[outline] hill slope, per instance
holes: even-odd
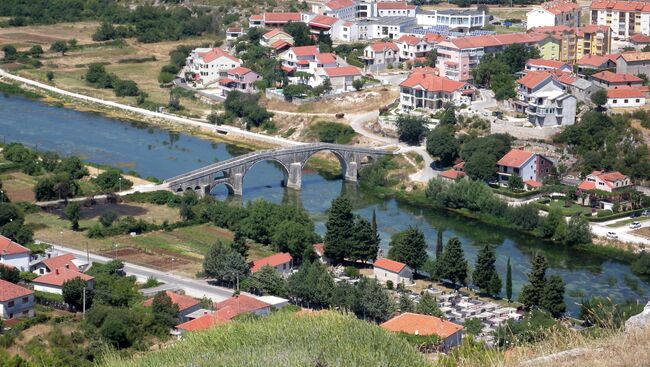
[[[279,312],[271,316],[250,321],[228,323],[205,332],[190,334],[182,341],[164,350],[125,360],[115,355],[107,357],[105,367],[156,366],[194,366],[198,367],[243,366],[255,367],[260,366],[346,366],[373,367],[377,366],[406,367],[430,366],[426,359],[404,340],[370,323],[359,320],[353,317],[331,312],[326,312],[315,315],[298,315]]]

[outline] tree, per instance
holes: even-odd
[[[249,284],[249,289],[255,293],[260,293],[264,295],[271,295],[281,297],[286,297],[288,292],[286,281],[278,272],[275,268],[265,265],[251,276]]]
[[[546,281],[546,282],[541,300],[541,307],[555,317],[560,317],[566,310],[566,306],[564,300],[565,287],[562,278],[557,275],[550,275]]]
[[[413,312],[415,307],[413,302],[409,296],[409,294],[403,291],[400,295],[398,302],[398,307],[400,312],[404,313],[405,312]]]
[[[52,81],[54,78],[54,73],[52,71],[48,71],[46,74],[46,77],[48,81]]]
[[[493,155],[487,154],[473,154],[466,162],[465,167],[465,171],[470,178],[477,180],[483,181],[487,181],[495,177],[497,159]]]
[[[29,53],[30,51],[31,56],[35,58],[40,58],[43,53],[44,53],[43,48],[39,45],[35,45],[31,47]]]
[[[290,35],[291,35],[294,40],[294,46],[301,46],[314,45],[315,41],[312,39],[309,27],[305,23],[301,22],[288,22],[283,28],[284,31]]]
[[[518,191],[523,190],[524,186],[524,183],[522,179],[519,175],[515,174],[514,174],[509,177],[508,182],[508,186],[510,190],[514,191]]]
[[[0,279],[7,281],[11,283],[18,283],[20,280],[20,270],[14,267],[10,267],[2,265],[0,265]]]
[[[12,61],[17,59],[17,49],[12,45],[5,45],[1,48],[4,53],[4,60],[7,61]]]
[[[600,110],[607,102],[607,93],[605,89],[601,88],[600,89],[594,92],[590,97],[592,103],[594,103]]]
[[[508,257],[507,264],[506,285],[505,284],[506,290],[506,297],[509,303],[510,302],[512,301],[512,271],[511,266],[510,257]]]
[[[288,252],[290,253],[296,262],[301,262],[306,249],[311,248],[312,244],[316,242],[319,238],[314,233],[312,228],[302,223],[299,223],[293,220],[285,220],[277,225],[273,234],[271,243],[277,251]]]
[[[84,289],[86,289],[86,308],[90,308],[92,301],[92,290],[87,289],[87,282],[78,277],[71,280],[64,282],[62,286],[62,296],[64,301],[71,307],[75,310],[82,310],[83,306]]]
[[[119,79],[114,82],[114,87],[113,85],[115,95],[119,97],[128,96],[138,96],[140,91],[137,85],[134,81],[130,80],[125,80]]]
[[[305,96],[309,91],[309,89],[308,85],[304,84],[292,84],[285,86],[283,89],[283,95],[284,95],[286,99],[290,101],[295,97]]]
[[[67,219],[71,222],[71,226],[73,231],[79,231],[79,222],[81,211],[80,205],[76,202],[71,202],[66,205],[64,212]]]
[[[108,169],[97,176],[93,181],[99,188],[103,192],[116,192],[122,190],[129,189],[133,184],[133,182],[127,179],[122,176],[121,172],[115,169]]]
[[[454,134],[454,130],[452,127],[444,126],[438,126],[430,132],[427,137],[426,148],[428,153],[432,156],[438,158],[443,166],[450,166],[458,156],[460,146]]]
[[[246,258],[248,254],[248,247],[246,242],[247,242],[245,237],[240,230],[236,230],[234,236],[233,241],[231,247],[244,258]]]
[[[468,318],[463,324],[464,330],[467,334],[471,335],[476,336],[480,334],[483,328],[483,323],[480,319],[476,318]]]
[[[479,251],[476,262],[474,271],[472,275],[473,283],[479,288],[480,292],[491,295],[496,295],[500,292],[501,286],[501,281],[496,271],[495,262],[496,264],[496,255],[494,249],[490,246],[486,244]]]
[[[444,316],[439,308],[437,303],[433,296],[427,291],[424,291],[417,304],[415,309],[416,313],[421,314],[439,317]]]
[[[353,243],[349,255],[352,260],[359,261],[372,261],[376,259],[379,247],[379,241],[377,233],[373,229],[372,223],[360,216],[356,218],[353,230]]]
[[[60,41],[56,41],[51,45],[50,50],[53,52],[60,52],[62,56],[65,56],[65,52],[69,51],[69,47],[68,45],[65,41],[59,40]]]
[[[217,243],[210,247],[209,251],[204,258],[203,271],[206,276],[219,280],[233,284],[244,279],[250,273],[250,269],[248,265],[240,254],[234,251],[231,247],[218,240]]]
[[[133,344],[135,337],[130,330],[129,326],[121,313],[109,313],[100,328],[100,335],[115,347],[119,349],[128,348]]]
[[[425,118],[408,115],[400,115],[395,123],[397,124],[399,140],[411,145],[419,145],[427,131],[426,125],[428,122]]]
[[[540,235],[545,238],[550,238],[554,236],[558,227],[561,223],[565,221],[564,216],[560,208],[552,208],[544,219],[540,221],[539,230]]]
[[[564,236],[564,244],[571,246],[590,243],[592,237],[590,228],[589,224],[586,219],[579,216],[572,216],[569,221],[566,225],[566,233]]]
[[[377,280],[363,277],[359,282],[357,286],[359,292],[357,305],[355,310],[355,314],[364,319],[369,319],[376,322],[382,322],[387,320],[394,310],[395,306],[392,300],[388,294],[378,282]]]
[[[293,273],[288,280],[289,296],[301,303],[306,303],[310,306],[328,306],[332,300],[335,284],[331,276],[323,264],[316,261],[312,263],[305,262],[301,265],[297,272]]]
[[[225,123],[226,122],[226,118],[224,114],[220,114],[214,111],[212,111],[207,117],[208,124],[209,123],[215,125],[221,125]]]
[[[435,252],[436,256],[436,260],[440,259],[443,253],[444,246],[443,245],[443,229],[438,227],[437,232],[437,238]]]
[[[355,79],[352,84],[353,88],[357,91],[359,91],[364,87],[365,83],[363,79]]]
[[[441,117],[439,122],[441,126],[444,125],[455,125],[457,121],[456,115],[455,112],[455,108],[452,106],[446,107]]]
[[[533,258],[531,271],[528,275],[529,283],[524,286],[519,297],[519,301],[524,304],[527,309],[530,309],[534,307],[540,307],[542,303],[542,297],[544,294],[546,283],[546,279],[545,275],[548,267],[548,263],[545,257],[541,254],[538,254]]]
[[[352,212],[352,206],[350,201],[346,197],[340,196],[332,201],[331,207],[328,213],[328,219],[326,223],[326,233],[324,239],[324,247],[325,255],[334,262],[338,263],[342,262],[349,253],[352,244],[352,240],[354,235],[353,230],[354,218]]]
[[[454,285],[459,284],[466,285],[466,281],[468,273],[468,264],[464,257],[464,252],[460,240],[456,237],[452,237],[447,243],[444,249],[443,254],[438,264],[438,268],[439,274],[442,279],[446,279],[452,282]]]
[[[165,291],[160,291],[154,297],[152,303],[152,308],[153,320],[156,325],[162,329],[160,334],[169,332],[167,331],[178,323],[179,306],[173,303],[172,300]]]
[[[428,255],[426,251],[427,247],[423,232],[418,228],[409,226],[407,229],[397,233],[391,238],[389,253],[389,258],[404,263],[409,266],[417,273],[417,269],[422,267],[428,258]]]
[[[109,210],[104,212],[100,215],[99,222],[105,227],[110,227],[117,218],[117,213],[111,210]]]

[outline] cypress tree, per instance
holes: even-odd
[[[436,251],[435,249],[436,257],[436,259],[440,259],[442,255],[443,251],[443,230],[440,228],[438,228],[437,233]]]
[[[512,272],[510,260],[510,257],[508,257],[507,264],[506,285],[506,296],[509,302],[513,301],[512,300]]]
[[[373,232],[371,223],[362,217],[357,217],[353,229],[353,246],[350,250],[349,257],[354,260],[368,261],[375,260],[378,252],[378,245],[376,241],[376,237]]]
[[[565,287],[562,278],[556,275],[550,275],[546,281],[541,301],[541,307],[550,313],[555,317],[561,316],[566,310],[566,305],[564,301],[564,297]]]
[[[373,235],[374,241],[373,245],[375,246],[376,250],[376,251],[372,260],[375,260],[377,255],[377,251],[379,250],[379,246],[381,242],[380,235],[379,237],[378,230],[376,216],[375,209],[373,209],[373,211],[371,223],[371,227]]]
[[[531,271],[528,276],[530,283],[524,286],[519,297],[520,302],[524,304],[527,309],[534,307],[540,307],[545,288],[546,282],[545,274],[548,267],[548,263],[545,257],[540,254],[538,254],[533,258]]]
[[[475,269],[472,276],[473,283],[479,288],[480,292],[492,295],[497,295],[501,289],[501,281],[496,271],[495,262],[496,264],[496,258],[495,251],[487,244],[478,252]]]
[[[324,245],[325,255],[335,263],[340,263],[347,257],[352,246],[354,218],[352,212],[352,206],[350,201],[344,197],[338,197],[332,201],[326,224],[326,232],[324,240]]]
[[[389,252],[389,257],[394,260],[404,263],[412,268],[415,272],[424,265],[428,257],[426,250],[427,246],[425,240],[423,232],[417,228],[409,226],[406,230],[396,233],[391,240]]]
[[[246,239],[240,230],[236,230],[234,236],[231,248],[237,252],[245,259],[247,258],[248,250],[247,244],[246,243]]]
[[[442,316],[442,312],[439,308],[437,303],[433,296],[426,290],[422,295],[415,309],[417,313],[427,315],[433,316],[440,317]]]
[[[451,281],[454,285],[459,284],[466,285],[466,282],[468,274],[468,264],[464,257],[464,252],[461,243],[457,237],[453,237],[448,242],[444,249],[441,259],[438,262],[438,271],[441,278]]]

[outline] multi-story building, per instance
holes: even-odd
[[[415,17],[417,10],[417,6],[409,4],[406,2],[394,2],[380,2],[376,3],[377,13],[377,17],[400,16]]]
[[[215,82],[219,79],[226,76],[226,71],[241,66],[242,61],[223,50],[219,48],[198,48],[193,50],[188,58],[186,63],[188,71],[192,74],[192,79],[198,84],[205,86]]]
[[[25,272],[30,270],[30,257],[31,251],[27,248],[22,246],[6,237],[0,235],[0,267],[2,265],[15,268],[21,271]]]
[[[245,93],[253,93],[256,91],[255,82],[262,80],[260,75],[245,67],[240,67],[242,66],[227,71],[227,76],[219,81],[219,83],[222,87],[222,95],[226,96],[230,91],[235,90]]]
[[[416,72],[410,73],[409,77],[400,84],[400,108],[404,111],[408,111],[416,109],[422,109],[432,112],[444,107],[445,103],[449,102],[456,104],[469,103],[474,99],[475,91],[471,85],[465,82],[455,81],[445,77],[437,76],[431,73],[422,72]]]
[[[525,72],[532,71],[553,71],[568,72],[572,72],[572,67],[567,63],[560,61],[555,60],[535,59],[530,59],[526,62],[525,69],[524,67]]]
[[[632,108],[644,106],[646,102],[646,98],[644,93],[638,88],[630,87],[619,87],[617,88],[612,88],[607,90],[607,101],[606,106],[612,108],[626,108],[624,107]]]
[[[399,56],[400,60],[415,60],[419,58],[425,58],[429,52],[434,50],[424,38],[408,35],[404,35],[395,41],[395,43],[399,48]]]
[[[352,41],[357,39],[356,31],[357,27],[353,27],[353,22],[329,16],[321,15],[317,15],[309,21],[308,26],[313,37],[317,37],[322,33],[330,36],[332,40],[345,42]]]
[[[583,27],[573,28],[563,25],[550,27],[539,27],[531,29],[528,33],[538,33],[546,35],[546,38],[539,43],[538,47],[542,58],[548,60],[557,60],[569,63],[574,63],[585,55],[604,55],[609,53],[611,49],[611,31],[608,27],[591,25]]]
[[[612,32],[612,36],[616,39],[621,39],[626,40],[632,35],[636,33],[641,33],[645,35],[650,35],[650,3],[646,2],[636,1],[596,0],[591,3],[590,10],[590,24],[610,26]]]
[[[629,176],[623,174],[617,171],[612,172],[592,171],[578,187],[578,189],[587,191],[594,190],[599,190],[609,192],[619,191],[620,190],[633,185],[633,184]]]
[[[327,79],[331,82],[332,90],[336,93],[346,92],[353,90],[353,82],[363,76],[360,69],[354,66],[339,66],[335,67],[322,67],[315,70],[314,77],[308,81],[313,88],[320,85]]]
[[[522,113],[526,114],[528,121],[535,126],[546,127],[571,125],[575,123],[576,108],[577,102],[576,97],[567,93],[564,86],[553,73],[541,71],[530,71],[517,81],[517,100],[513,102],[516,111]]]
[[[335,67],[339,65],[335,54],[331,53],[320,53],[318,46],[313,46],[308,46],[292,47],[288,50],[280,55],[284,69],[286,70],[301,71],[313,74],[318,67]]]
[[[643,80],[640,78],[632,74],[620,74],[605,70],[591,75],[590,80],[596,85],[605,88],[616,88],[624,86],[633,87],[639,87],[643,85]]]
[[[20,317],[34,317],[34,312],[33,308],[34,304],[34,292],[28,289],[4,280],[0,280],[0,319],[12,319]]]
[[[280,29],[274,29],[261,36],[260,40],[260,44],[263,46],[270,47],[280,41],[283,41],[288,44],[292,45],[294,44],[294,40],[292,36]]]
[[[266,12],[261,14],[251,15],[249,18],[249,26],[254,27],[275,28],[282,27],[290,22],[302,22],[307,23],[312,15],[307,13],[291,12]]]
[[[546,176],[552,172],[553,162],[543,155],[519,149],[512,149],[507,153],[497,162],[498,172],[497,171],[499,184],[507,185],[511,176],[516,175],[520,177],[527,185],[535,187],[537,183],[541,183]]]
[[[356,27],[356,33],[359,40],[374,39],[397,39],[409,29],[416,25],[416,19],[412,17],[396,16],[398,17],[386,17],[370,19],[362,19],[355,22],[353,27]]]
[[[484,11],[472,10],[448,9],[442,10],[422,11],[418,10],[415,16],[417,19],[417,25],[433,27],[440,26],[449,27],[450,30],[467,32],[473,30],[483,28],[485,25],[485,20],[486,16]]]
[[[365,47],[361,58],[364,62],[365,67],[374,71],[381,71],[388,67],[388,65],[395,66],[399,63],[399,53],[400,49],[394,42],[390,42],[378,41],[380,42],[375,42]]]
[[[624,73],[637,75],[641,74],[650,75],[650,52],[633,52],[627,53],[627,52],[622,54],[616,58],[616,72],[620,74],[624,74]]]
[[[481,59],[485,54],[500,52],[506,47],[513,44],[521,44],[527,47],[534,47],[547,36],[536,33],[514,33],[510,34],[488,35],[456,38],[440,42],[437,46],[437,55],[436,66],[440,71],[440,75],[447,77],[453,80],[467,81],[472,79],[471,70],[478,65]]]
[[[571,27],[577,27],[580,25],[581,9],[578,4],[567,0],[556,0],[543,3],[527,13],[527,29],[538,27],[565,25]]]
[[[324,4],[322,10],[322,14],[325,15],[334,17],[345,20],[352,20],[357,18],[357,2],[350,0],[331,0]]]
[[[610,28],[606,26],[588,25],[586,26],[577,28],[576,31],[577,40],[576,45],[576,58],[579,59],[586,55],[605,55],[611,52],[612,33]]]

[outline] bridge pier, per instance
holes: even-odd
[[[230,183],[231,188],[234,195],[241,196],[243,195],[243,174],[241,173],[236,173],[231,176]]]
[[[348,162],[347,164],[347,168],[345,174],[345,180],[347,181],[351,181],[356,182],[358,179],[358,169],[357,162]]]
[[[301,180],[302,166],[301,162],[290,163],[289,167],[288,178],[287,182],[286,187],[296,190],[301,190]]]

